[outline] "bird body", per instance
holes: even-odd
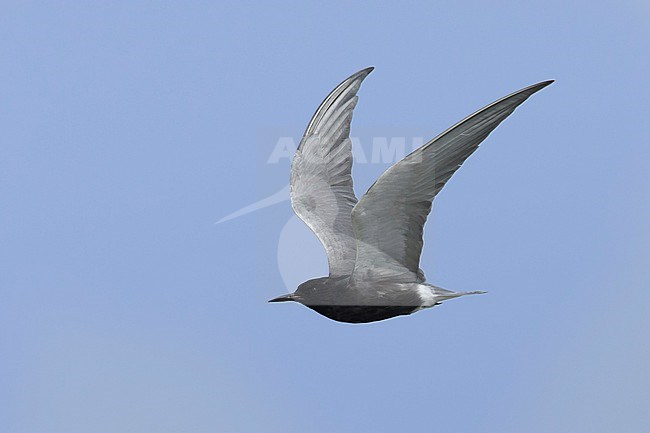
[[[277,298],[271,302],[292,301],[299,302],[313,310],[329,318],[340,322],[355,323],[364,323],[378,321],[402,315],[408,315],[425,308],[429,308],[439,304],[444,300],[470,294],[486,293],[481,291],[467,292],[455,292],[447,290],[425,283],[398,283],[383,281],[375,281],[371,287],[366,284],[354,284],[349,277],[332,278],[328,277],[321,277],[302,283],[294,293]]]
[[[351,175],[352,155],[349,134],[352,115],[361,83],[373,68],[367,68],[352,75],[336,87],[321,104],[309,123],[292,161],[290,185],[291,204],[295,212],[311,229],[323,244],[328,256],[329,276],[313,279],[301,284],[295,292],[275,298],[269,302],[295,301],[333,320],[350,323],[368,323],[408,314],[437,305],[446,300],[470,294],[486,293],[481,291],[453,292],[427,283],[419,264],[423,241],[423,227],[430,212],[434,198],[453,174],[497,125],[507,117],[532,94],[552,83],[547,81],[527,87],[492,103],[458,123],[420,147],[384,172],[359,201],[354,194]]]

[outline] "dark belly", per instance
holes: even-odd
[[[415,311],[418,307],[412,306],[348,306],[306,305],[311,309],[335,321],[350,323],[365,323],[384,320],[390,318],[402,315],[408,315]]]

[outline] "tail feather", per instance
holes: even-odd
[[[476,291],[460,292],[463,295],[483,294],[489,293],[486,291],[482,291],[478,290]]]
[[[437,297],[439,301],[456,298],[461,296],[479,294],[484,294],[488,292],[484,291],[472,291],[456,292],[445,289],[439,287],[433,286],[433,292]]]

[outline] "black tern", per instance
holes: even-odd
[[[355,195],[351,176],[352,152],[349,134],[352,115],[358,99],[357,93],[362,82],[374,68],[369,67],[352,75],[336,87],[319,106],[308,125],[292,161],[290,177],[290,196],[293,210],[317,236],[327,253],[330,275],[301,283],[295,292],[275,298],[268,302],[296,301],[335,321],[351,323],[367,323],[409,314],[438,305],[443,301],[465,295],[487,293],[482,291],[454,292],[427,283],[419,264],[423,243],[423,227],[431,210],[433,200],[453,174],[495,128],[532,94],[551,84],[553,80],[545,81],[523,88],[488,105],[446,130],[387,169],[358,201]]]

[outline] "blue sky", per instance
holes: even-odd
[[[645,2],[460,2],[348,3],[331,2],[229,3],[210,2],[3,2],[0,31],[0,131],[0,432],[388,432],[399,431],[482,432],[640,432],[650,424],[650,346],[648,341],[650,294],[650,128],[649,124],[650,8]],[[430,137],[489,102],[536,81],[556,79],[556,83],[531,98],[490,136],[439,195],[426,228],[422,265],[432,283],[454,290],[488,289],[489,295],[456,300],[409,317],[359,327],[332,322],[298,305],[265,303],[304,279],[324,275],[326,258],[306,228],[297,224],[283,232],[293,214],[287,201],[218,225],[217,219],[282,189],[288,181],[289,159],[266,163],[281,136],[298,138],[319,102],[343,78],[369,64],[377,67],[362,86],[352,128],[367,152],[375,137]],[[354,166],[355,189],[360,196],[390,163],[367,163]]]

